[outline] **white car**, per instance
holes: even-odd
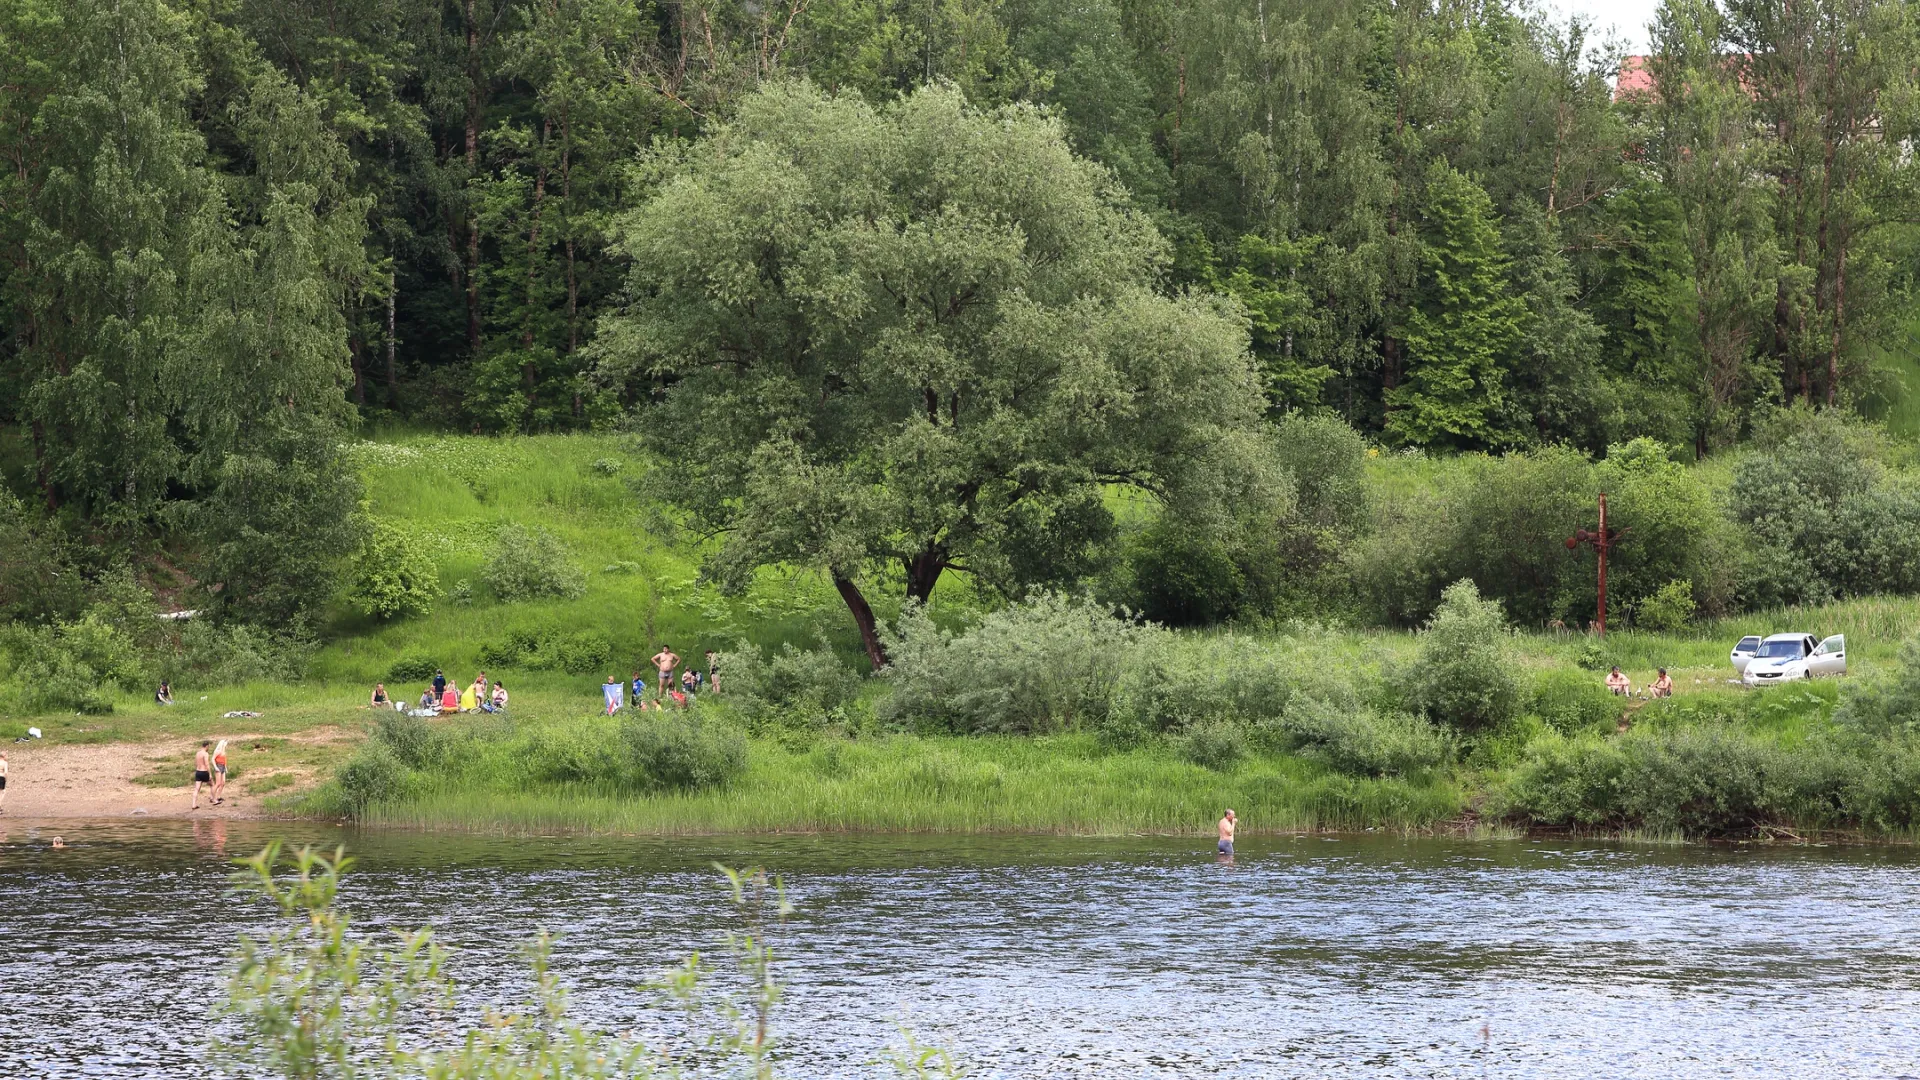
[[[1770,635],[1760,642],[1754,654],[1742,670],[1742,682],[1748,686],[1766,686],[1819,676],[1845,674],[1844,635],[1836,635],[1819,642],[1805,632]]]

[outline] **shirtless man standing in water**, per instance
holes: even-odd
[[[1234,839],[1236,824],[1236,815],[1232,809],[1226,809],[1224,816],[1218,821],[1218,837],[1217,852],[1221,855],[1231,857],[1234,853]]]

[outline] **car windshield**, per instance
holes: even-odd
[[[1783,658],[1798,658],[1805,655],[1803,640],[1789,640],[1767,641],[1761,644],[1757,656],[1764,659]]]

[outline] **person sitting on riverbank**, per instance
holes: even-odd
[[[423,711],[430,710],[437,710],[440,698],[431,685],[424,688],[418,703],[418,708]]]
[[[1604,683],[1610,692],[1618,696],[1628,696],[1632,693],[1629,678],[1623,674],[1618,665],[1612,667]]]
[[[174,704],[170,684],[167,680],[162,680],[155,695],[157,703],[163,706],[170,706]]]
[[[478,711],[481,699],[481,692],[479,683],[477,680],[467,686],[462,693],[459,701],[460,711],[468,713]]]
[[[507,711],[509,699],[508,692],[503,683],[494,683],[489,701],[483,705],[483,710],[490,713],[503,713]]]
[[[439,706],[442,713],[453,713],[459,711],[459,699],[453,687],[449,684],[441,692]]]
[[[1658,668],[1658,678],[1651,684],[1650,689],[1651,696],[1657,698],[1666,698],[1672,696],[1673,688],[1673,681],[1665,668]]]
[[[383,683],[377,682],[371,693],[368,708],[383,709],[388,708],[389,700]]]

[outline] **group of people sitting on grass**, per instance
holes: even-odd
[[[1606,677],[1605,683],[1608,690],[1618,696],[1632,696],[1632,687],[1630,681],[1618,665],[1614,665]],[[1673,681],[1665,668],[1659,668],[1657,678],[1646,689],[1646,696],[1654,698],[1671,697],[1673,690]]]
[[[665,645],[651,660],[657,671],[657,692],[649,702],[647,681],[640,671],[632,671],[630,683],[624,683],[610,673],[601,687],[606,715],[611,715],[627,707],[626,692],[630,687],[633,708],[643,710],[650,708],[664,710],[669,702],[680,708],[687,707],[695,695],[703,691],[719,692],[719,678],[715,651],[709,650],[705,655],[707,665],[704,672],[692,664],[680,669],[681,658]]]
[[[382,683],[376,683],[370,697],[369,707],[380,709],[390,708],[417,716],[432,716],[454,713],[503,713],[508,709],[509,695],[503,682],[490,682],[486,673],[482,670],[464,690],[456,690],[441,670],[437,670],[430,684],[424,689],[415,708],[409,711],[405,702],[391,696]]]

